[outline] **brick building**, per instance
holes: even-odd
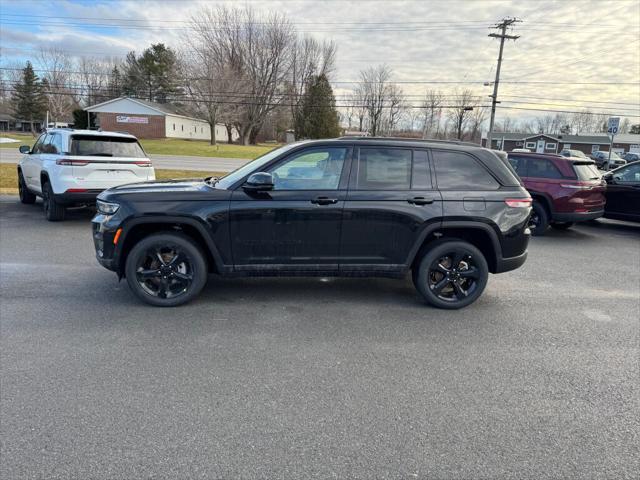
[[[609,151],[610,141],[607,133],[600,133],[573,135],[559,135],[516,133],[493,133],[492,148],[510,151],[516,148],[525,148],[538,153],[558,153],[564,149],[570,149],[579,150],[588,155],[596,151]],[[620,154],[629,152],[640,153],[640,134],[620,134],[615,136],[612,147],[613,151]],[[486,146],[486,139],[482,139],[482,145]]]
[[[85,108],[85,111],[96,114],[96,126],[106,131],[118,131],[130,133],[140,138],[178,138],[183,139],[210,140],[210,126],[206,121],[181,114],[179,110],[170,105],[162,104],[126,97],[122,97]],[[219,123],[216,127],[216,140],[226,142],[228,138],[226,127]],[[234,141],[239,137],[235,129],[231,137]]]

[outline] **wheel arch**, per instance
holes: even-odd
[[[197,220],[185,217],[147,217],[130,220],[124,227],[118,253],[118,266],[117,271],[120,276],[124,276],[126,259],[134,245],[141,239],[152,234],[162,232],[179,232],[194,240],[201,249],[205,255],[209,271],[213,273],[219,273],[223,271],[223,264],[222,259],[206,228]]]
[[[443,239],[460,240],[468,242],[478,248],[483,254],[486,260],[491,273],[495,273],[498,269],[498,265],[502,250],[497,234],[491,226],[487,224],[473,221],[443,221],[441,225],[433,225],[425,229],[411,255],[409,265],[413,269],[433,242]]]

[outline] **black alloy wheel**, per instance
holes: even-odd
[[[18,171],[18,182],[19,198],[22,204],[31,204],[35,203],[36,199],[35,195],[29,191],[21,171]]]
[[[441,308],[454,309],[461,308],[472,303],[480,296],[486,285],[488,278],[488,265],[482,253],[474,246],[464,241],[452,240],[434,242],[423,258],[414,277],[414,282],[417,288],[429,303]]]
[[[533,236],[540,236],[544,235],[548,228],[549,224],[549,218],[547,212],[543,206],[535,200],[532,206],[532,210],[530,215],[529,220],[528,226]]]
[[[155,234],[145,238],[134,247],[127,258],[126,269],[127,281],[136,295],[146,302],[158,306],[173,306],[182,304],[187,302],[197,295],[206,282],[207,270],[203,254],[191,239],[181,234]]]

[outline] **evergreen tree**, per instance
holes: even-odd
[[[302,105],[301,114],[297,120],[297,126],[296,131],[301,132],[303,138],[316,139],[338,137],[341,132],[339,121],[339,116],[335,106],[335,100],[332,89],[326,76],[323,74],[312,78],[307,86],[304,96]]]
[[[122,75],[118,66],[114,66],[110,75],[107,87],[107,93],[110,99],[117,98],[122,96],[124,91],[124,80]]]
[[[166,103],[170,101],[172,95],[180,91],[178,83],[178,61],[175,52],[161,43],[152,45],[143,51],[142,55],[138,56],[132,51],[127,55],[125,65],[125,79],[123,91],[128,95],[161,103]]]
[[[34,121],[42,121],[46,115],[47,105],[47,100],[44,88],[42,83],[36,75],[30,62],[28,62],[23,70],[20,82],[15,86],[12,98],[12,103],[14,115],[17,119],[29,121],[32,133],[34,130]]]

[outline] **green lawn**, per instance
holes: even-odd
[[[172,139],[141,139],[140,141],[146,152],[150,154],[186,156],[198,156],[232,158],[247,159],[253,159],[280,146],[277,144],[261,144],[248,146],[222,143],[212,147],[207,141]],[[0,143],[0,148],[17,148],[22,144],[33,145],[36,137],[29,134],[8,134],[0,133],[0,137],[10,138],[19,140],[19,143]]]
[[[221,177],[225,175],[224,173],[205,171],[183,170],[157,169],[155,171],[157,180],[169,179],[190,178],[202,178],[212,176],[216,176]],[[0,166],[0,194],[17,194],[17,170],[15,164],[8,164],[2,163]]]
[[[141,139],[140,141],[146,152],[150,154],[173,155],[198,156],[232,158],[249,159],[253,159],[278,147],[280,145],[274,144],[261,144],[248,146],[222,143],[212,147],[207,141],[172,139]]]
[[[19,142],[5,143],[0,143],[0,148],[13,148],[17,149],[21,145],[28,145],[32,146],[35,142],[36,137],[30,134],[17,134],[13,133],[9,134],[4,133],[0,133],[0,137],[9,138],[19,140]]]

